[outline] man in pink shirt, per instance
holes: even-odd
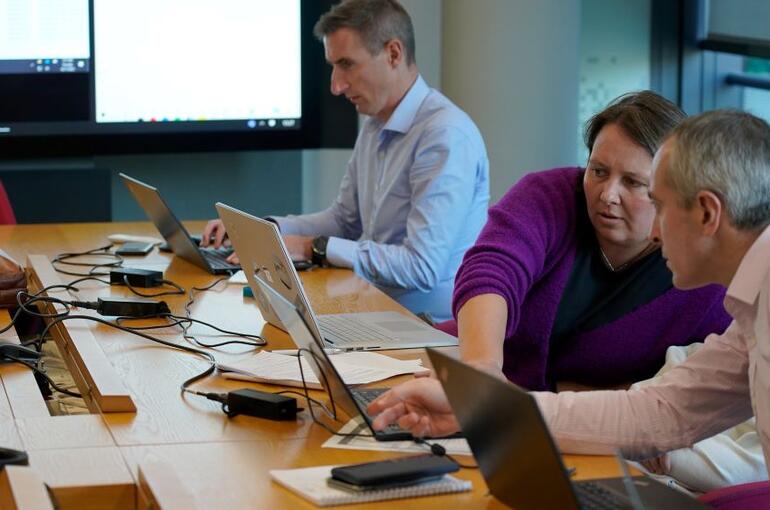
[[[649,192],[658,213],[649,237],[660,243],[677,288],[688,289],[716,283],[728,286],[725,307],[735,320],[723,334],[707,337],[704,347],[652,384],[633,391],[533,392],[554,438],[565,453],[609,454],[619,447],[626,457],[643,459],[688,446],[754,416],[766,461],[770,460],[770,125],[750,114],[734,111],[713,111],[688,119],[678,126],[657,153],[654,162],[654,179]],[[457,431],[458,425],[438,380],[422,377],[396,387],[371,404],[369,412],[379,414],[374,423],[376,429],[394,422],[416,435],[442,436]]]

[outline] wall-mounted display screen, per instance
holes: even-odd
[[[321,105],[325,91],[322,46],[312,38],[312,24],[329,2],[302,0],[133,0],[129,3],[112,0],[0,0],[0,156],[36,156],[158,151],[315,147],[320,145]]]

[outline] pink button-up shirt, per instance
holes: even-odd
[[[727,291],[724,308],[735,318],[724,334],[707,336],[704,347],[685,361],[662,376],[655,384],[635,390],[623,391],[565,392],[559,393],[539,392],[533,393],[550,428],[562,451],[569,453],[608,454],[618,447],[627,457],[644,458],[691,445],[746,420],[754,414],[767,465],[770,466],[770,226],[764,230],[745,255]]]

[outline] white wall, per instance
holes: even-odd
[[[441,89],[442,50],[442,0],[400,0],[412,18],[415,31],[417,64],[423,77],[431,87]]]
[[[431,86],[440,89],[471,116],[480,128],[490,156],[492,202],[497,201],[523,174],[555,166],[576,164],[578,112],[579,53],[581,0],[403,0],[415,26],[418,64],[423,75]],[[303,211],[309,212],[325,208],[334,197],[351,151],[323,150],[303,152]]]
[[[577,121],[578,46],[580,22],[580,1],[574,0],[443,0],[443,21],[442,85],[445,93],[473,118],[482,132],[490,158],[491,188],[492,202],[496,201],[525,173],[562,165],[574,165],[576,151],[575,128]]]

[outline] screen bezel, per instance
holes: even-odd
[[[115,126],[104,125],[105,134],[66,134],[0,136],[0,155],[5,159],[109,155],[145,153],[192,152],[250,150],[280,150],[330,147],[335,148],[351,148],[357,133],[357,118],[355,110],[344,98],[331,96],[329,89],[330,70],[324,59],[323,45],[313,36],[313,27],[318,18],[332,5],[332,0],[301,0],[301,65],[302,115],[299,128],[271,129],[223,129],[212,124],[211,130],[189,130],[190,126],[181,126],[177,133],[157,132],[158,128],[148,124],[146,133],[114,133]],[[97,50],[94,46],[93,1],[90,1],[91,70],[96,67]],[[94,104],[94,75],[92,70],[90,77],[89,103],[91,108],[90,123],[98,130],[99,126],[93,118]]]

